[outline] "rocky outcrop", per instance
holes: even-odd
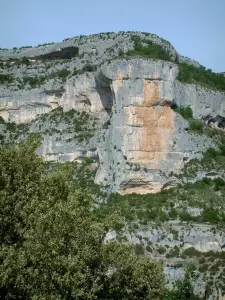
[[[207,89],[193,84],[183,84],[177,80],[179,61],[199,67],[198,63],[180,55],[168,42],[152,34],[131,32],[116,34],[112,33],[67,39],[60,43],[16,50],[0,50],[0,58],[3,62],[2,74],[15,76],[15,81],[0,85],[0,141],[12,142],[12,140],[19,141],[34,132],[42,134],[41,146],[37,150],[37,154],[43,157],[48,162],[82,161],[91,157],[94,162],[91,166],[97,169],[95,182],[104,186],[103,191],[125,194],[137,193],[144,194],[164,191],[179,184],[192,183],[204,179],[225,178],[223,167],[208,166],[204,169],[196,169],[194,175],[180,178],[186,163],[195,158],[201,160],[208,148],[219,148],[209,136],[191,133],[189,129],[191,124],[172,108],[178,106],[191,107],[195,119],[202,120],[209,126],[225,130],[225,93]],[[199,254],[205,257],[205,267],[210,265],[211,256],[215,255],[217,266],[222,277],[224,269],[219,264],[225,248],[225,232],[208,224],[198,223],[180,221],[178,215],[168,220],[173,207],[179,207],[180,203],[172,203],[170,209],[166,206],[161,209],[162,225],[147,220],[145,228],[134,222],[132,230],[125,237],[133,243],[143,243],[155,258],[165,262],[165,273],[170,283],[184,275],[184,266],[192,262],[201,267],[195,255]],[[152,41],[161,46],[170,54],[171,62],[152,59],[122,59],[119,53],[133,49],[134,43],[132,39],[133,35]],[[186,203],[188,199],[179,195],[181,202],[186,204],[184,214],[188,214],[189,220],[197,220],[205,210],[202,203]],[[37,78],[47,75],[44,81],[33,88],[28,84],[21,83],[24,76]],[[206,289],[205,284],[210,278],[205,279],[203,273],[195,286],[196,291],[203,296]],[[213,277],[212,292],[207,299],[218,299],[221,295],[220,286],[217,290],[217,276]],[[29,57],[30,64],[26,65],[16,61],[24,56]],[[62,70],[68,70],[63,78],[51,76]],[[66,62],[64,55],[69,55],[78,55]],[[221,191],[216,190],[214,195],[221,197]],[[83,67],[90,63],[93,69]],[[110,237],[115,237],[117,233],[112,233]],[[73,48],[72,54],[68,50]]]
[[[96,182],[101,183],[113,183],[116,189],[123,193],[141,193],[158,192],[167,185],[167,187],[176,185],[177,184],[169,179],[169,173],[180,169],[184,164],[184,160],[201,157],[201,152],[205,152],[208,147],[215,147],[207,137],[196,135],[191,135],[185,130],[188,126],[188,122],[172,110],[170,106],[172,101],[176,101],[177,85],[176,80],[177,70],[177,66],[171,63],[167,63],[160,61],[130,60],[132,61],[117,61],[107,66],[102,68],[102,74],[111,81],[111,89],[114,96],[114,103],[112,107],[109,130],[106,137],[101,142],[99,148],[100,166],[96,178]]]
[[[93,155],[98,157],[99,165],[96,177],[96,182],[105,185],[110,185],[112,191],[118,191],[122,193],[153,193],[176,185],[179,181],[175,178],[170,178],[169,174],[178,172],[188,160],[195,158],[201,158],[203,152],[210,147],[216,147],[208,137],[188,133],[188,122],[172,110],[171,105],[174,101],[178,105],[185,106],[190,105],[196,118],[202,119],[210,115],[225,115],[224,94],[200,88],[194,85],[182,84],[176,80],[178,70],[177,65],[169,62],[138,59],[117,60],[109,64],[104,64],[98,72],[85,74],[69,78],[63,87],[58,81],[50,81],[40,88],[11,92],[2,92],[1,99],[0,115],[5,121],[26,122],[33,120],[39,115],[49,112],[58,107],[63,107],[64,111],[75,109],[79,111],[84,110],[97,118],[99,127],[103,127],[101,131],[85,145],[78,143],[74,140],[63,146],[65,140],[57,141],[58,136],[46,136],[43,141],[43,145],[39,153],[44,156],[46,160],[66,160],[79,159],[81,152],[86,152],[88,156],[92,156],[90,149],[97,148]],[[65,139],[72,138],[67,135]]]

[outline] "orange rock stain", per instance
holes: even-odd
[[[173,118],[174,114],[171,108],[167,105],[163,101],[160,97],[160,89],[158,81],[153,81],[145,80],[144,85],[144,100],[142,106],[138,106],[128,107],[127,112],[130,117],[130,126],[136,126],[134,133],[134,146],[130,162],[143,163],[149,162],[154,164],[156,169],[159,161],[164,159],[169,150],[170,142],[170,138],[172,133],[174,129]]]

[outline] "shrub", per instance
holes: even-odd
[[[190,123],[190,130],[197,131],[197,132],[202,133],[203,129],[203,122],[199,120],[194,120],[195,119],[189,121]]]
[[[169,213],[169,217],[173,220],[177,219],[178,213],[176,209],[172,207]]]
[[[184,107],[180,106],[182,107],[178,107],[174,109],[175,111],[176,112],[180,114],[184,119],[192,119],[193,117],[193,112],[191,107]]]
[[[45,76],[36,76],[34,77],[27,76],[23,77],[23,83],[25,84],[29,84],[31,88],[33,88],[37,87],[41,85],[45,82],[46,78]]]
[[[152,252],[152,249],[150,245],[147,245],[146,248],[147,253],[148,252]]]
[[[205,154],[205,157],[208,158],[215,158],[218,154],[218,153],[214,148],[211,148],[207,149],[207,150]]]
[[[166,248],[162,246],[160,246],[157,250],[159,254],[165,254],[166,250]]]
[[[185,222],[191,221],[195,221],[196,219],[196,217],[194,217],[191,215],[186,211],[182,211],[179,216],[182,221],[187,221]]]
[[[223,91],[225,91],[225,77],[221,74],[211,72],[211,70],[206,70],[206,68],[202,66],[198,68],[195,67],[191,65],[183,63],[182,63],[180,64],[179,65],[179,73],[177,78],[182,82],[198,84],[203,86],[206,87]]]
[[[0,148],[0,180],[1,184],[0,211],[0,259],[1,263],[0,274],[1,281],[0,288],[0,299],[115,299],[115,294],[117,299],[162,299],[164,291],[164,278],[162,264],[147,257],[134,255],[132,245],[120,244],[114,240],[105,243],[105,235],[110,230],[120,230],[123,225],[119,214],[99,216],[94,207],[94,203],[86,188],[79,188],[73,185],[75,177],[80,177],[85,170],[75,163],[54,166],[55,171],[46,172],[43,160],[34,153],[39,144],[32,140],[27,144],[23,143],[16,147]],[[74,168],[81,171],[74,172]]]
[[[8,74],[0,74],[0,84],[3,84],[12,83],[14,80],[13,76],[12,76]]]
[[[21,61],[21,63],[26,65],[27,67],[30,63],[30,62],[28,58],[27,57],[23,57]]]
[[[139,244],[135,244],[134,249],[134,250],[137,255],[144,255],[145,251],[144,247],[142,246],[144,245]]]
[[[168,61],[171,61],[171,58],[169,52],[168,52],[161,46],[156,44],[149,40],[145,39],[141,39],[140,37],[136,36],[132,36],[132,40],[134,43],[134,49],[127,52],[126,55],[131,56],[140,56],[150,58],[160,59]]]
[[[219,191],[221,187],[225,186],[225,181],[221,178],[216,178],[214,181],[215,184],[214,189],[215,191]]]
[[[202,253],[194,248],[195,247],[191,247],[186,249],[183,251],[183,255],[184,254],[191,257],[195,256],[197,257],[201,257],[202,255]]]
[[[86,165],[87,164],[90,164],[94,162],[93,158],[89,157],[88,156],[85,160]]]
[[[225,144],[224,144],[220,146],[220,154],[223,156],[225,156]]]
[[[169,219],[168,215],[163,211],[161,209],[159,212],[159,220],[162,222],[168,221]]]
[[[210,209],[205,209],[202,213],[202,218],[204,222],[208,222],[213,224],[217,224],[220,220],[220,218],[218,212],[218,211]]]
[[[66,69],[61,69],[63,70],[58,70],[54,73],[53,73],[48,77],[53,78],[57,77],[63,80],[64,82],[69,75],[70,73],[70,71]]]
[[[173,248],[169,251],[170,252],[166,254],[167,259],[168,258],[179,257],[180,250],[178,246],[174,246],[174,248]]]
[[[82,68],[83,72],[94,72],[96,70],[96,66],[94,66],[90,64],[86,64],[83,68],[83,70]]]

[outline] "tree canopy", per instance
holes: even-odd
[[[7,299],[128,299],[164,299],[165,285],[162,264],[149,257],[135,255],[132,246],[128,244],[121,244],[114,239],[107,240],[107,233],[112,230],[120,230],[123,224],[119,215],[107,215],[100,217],[95,212],[92,197],[83,189],[74,184],[71,175],[71,170],[64,168],[57,168],[52,172],[47,172],[41,159],[35,153],[36,144],[30,141],[13,147],[0,148],[0,299]]]

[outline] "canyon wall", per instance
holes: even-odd
[[[18,91],[3,91],[1,97],[0,116],[6,121],[13,121],[17,123],[30,122],[43,113],[48,113],[58,107],[62,107],[64,111],[74,110],[85,111],[97,118],[98,130],[88,143],[79,143],[75,139],[66,144],[65,140],[56,141],[57,135],[45,135],[42,145],[38,152],[48,160],[57,160],[62,161],[78,159],[83,155],[79,154],[85,152],[87,156],[98,157],[99,167],[96,176],[96,183],[111,186],[111,190],[123,193],[147,193],[156,192],[176,185],[180,182],[175,178],[170,176],[171,172],[179,172],[187,161],[194,158],[201,158],[203,153],[210,147],[217,148],[207,136],[188,133],[189,123],[171,108],[172,102],[180,106],[191,106],[195,118],[202,119],[208,116],[214,117],[218,115],[225,116],[225,94],[198,87],[194,85],[182,84],[176,80],[178,69],[177,65],[170,62],[138,59],[116,60],[109,64],[104,64],[96,73],[88,73],[69,78],[64,85],[54,82],[48,82],[40,88]]]

